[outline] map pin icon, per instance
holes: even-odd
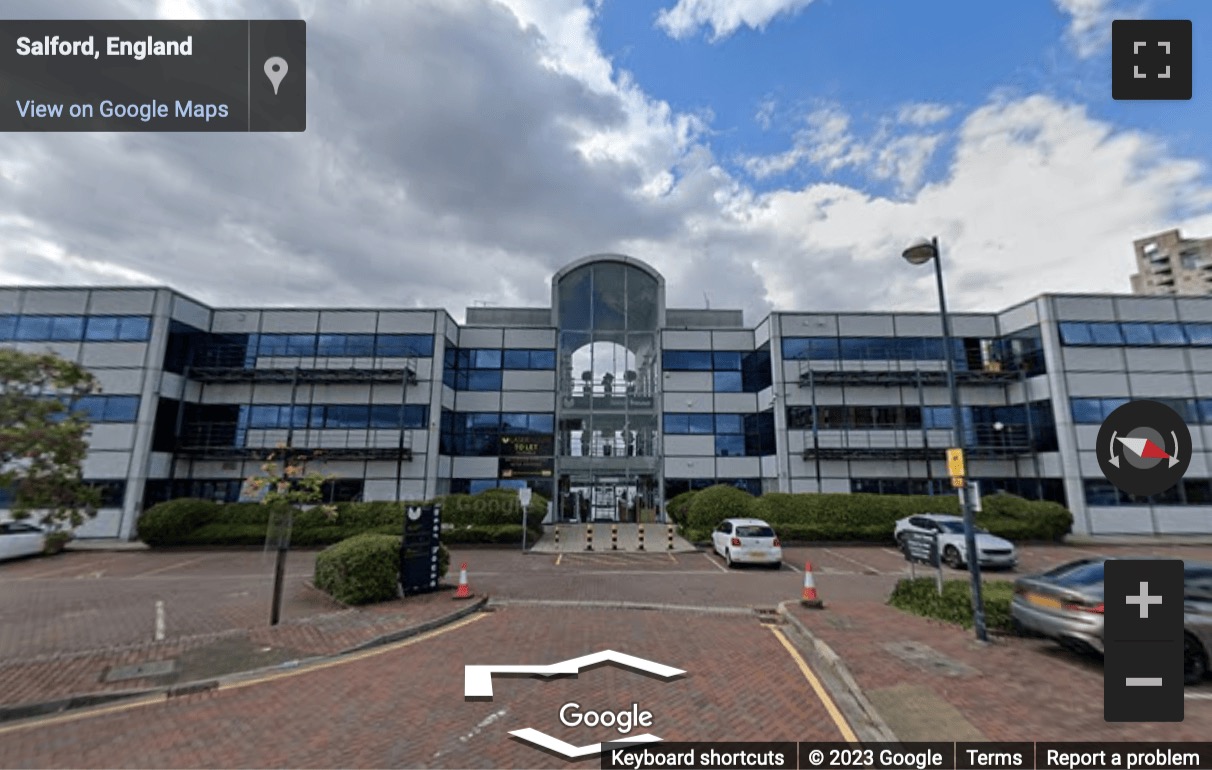
[[[278,94],[279,85],[286,75],[288,71],[288,66],[286,61],[280,57],[269,57],[265,62],[264,67],[265,73],[273,85],[275,95]]]

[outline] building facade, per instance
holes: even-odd
[[[937,313],[776,312],[750,327],[740,311],[666,308],[663,276],[638,259],[602,254],[575,262],[554,275],[549,308],[469,308],[461,325],[444,310],[288,309],[213,309],[168,288],[0,288],[0,344],[60,354],[95,372],[103,391],[76,404],[93,422],[84,475],[104,492],[104,509],[77,533],[82,537],[134,537],[139,513],[159,501],[188,496],[235,502],[267,452],[282,444],[315,454],[315,467],[337,477],[325,487],[330,500],[414,500],[497,487],[529,486],[553,501],[553,517],[562,520],[664,520],[664,501],[683,491],[725,482],[751,491],[951,494],[942,451],[951,443],[951,411],[945,376],[947,355],[954,358],[965,416],[970,472],[986,495],[999,491],[1063,502],[1074,511],[1076,532],[1094,534],[1212,533],[1212,465],[1205,450],[1212,432],[1212,298],[1045,295],[997,313],[955,313],[952,349],[946,350]],[[1139,500],[1115,491],[1099,471],[1094,442],[1101,420],[1126,399],[1145,397],[1169,402],[1190,424],[1196,450],[1185,481],[1162,495]]]
[[[1212,293],[1212,238],[1196,239],[1183,238],[1179,230],[1175,229],[1133,241],[1138,272],[1130,277],[1132,289],[1135,294],[1156,295],[1204,295]]]

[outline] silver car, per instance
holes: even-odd
[[[1067,648],[1083,652],[1103,653],[1104,609],[1104,558],[1090,558],[1066,563],[1042,574],[1024,577],[1015,581],[1015,591],[1011,604],[1012,619],[1018,630],[1054,639]],[[1186,561],[1184,576],[1185,591],[1184,618],[1185,632],[1184,649],[1185,680],[1189,684],[1199,683],[1207,674],[1212,646],[1212,563]]]

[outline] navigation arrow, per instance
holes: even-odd
[[[516,731],[510,731],[510,734],[522,740],[569,758],[580,758],[603,753],[603,744],[599,743],[578,747],[551,736],[532,728],[524,728]],[[660,742],[662,738],[649,734],[643,734],[610,741],[611,744]]]

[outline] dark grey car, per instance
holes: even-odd
[[[1044,573],[1020,578],[1015,581],[1015,591],[1011,605],[1011,614],[1016,627],[1023,631],[1048,637],[1071,649],[1103,653],[1104,607],[1104,558],[1090,558],[1066,563]],[[1212,564],[1187,561],[1184,570],[1185,595],[1184,604],[1185,639],[1184,644],[1185,678],[1188,684],[1198,683],[1207,674],[1212,648]]]

